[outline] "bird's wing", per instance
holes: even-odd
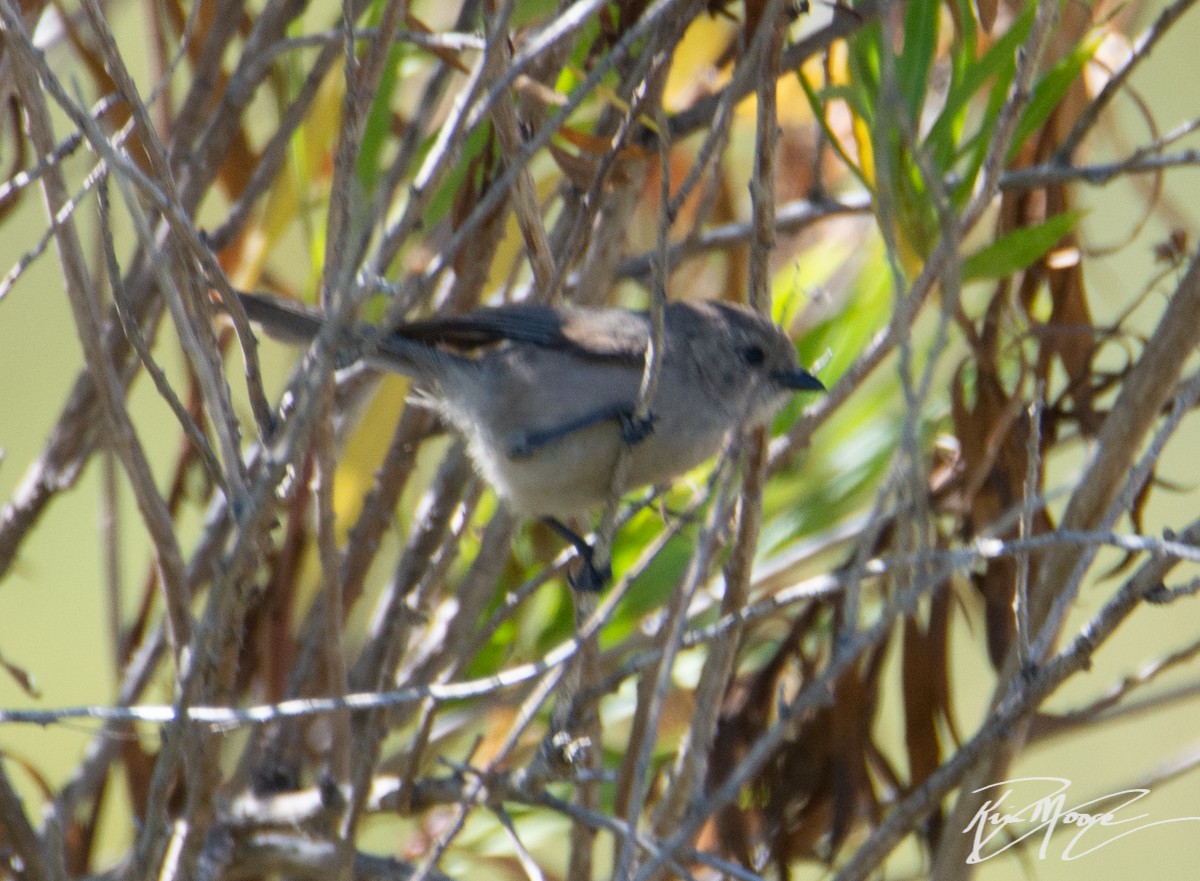
[[[396,334],[406,339],[431,345],[442,345],[461,350],[470,350],[506,342],[522,343],[554,349],[571,350],[585,357],[639,364],[643,358],[648,334],[648,321],[643,314],[613,309],[561,309],[529,304],[510,304],[478,309],[461,315],[430,318],[409,322],[397,329]]]

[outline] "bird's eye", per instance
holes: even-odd
[[[747,365],[754,366],[761,365],[765,360],[765,354],[762,348],[757,345],[749,345],[741,349],[741,357]]]

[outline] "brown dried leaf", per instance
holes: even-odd
[[[832,701],[803,718],[752,783],[749,803],[725,808],[716,817],[709,835],[716,838],[724,852],[750,866],[757,850],[766,846],[781,878],[788,877],[788,863],[798,858],[831,860],[863,814],[876,814],[878,807],[868,768],[887,764],[871,737],[878,701],[880,671],[887,646],[880,645],[857,667],[849,669],[835,685]],[[811,682],[820,666],[803,648],[814,636],[821,645],[828,641],[823,605],[813,604],[797,620],[791,632],[764,667],[734,685],[720,719],[709,762],[709,787],[718,785],[775,719],[777,702]]]
[[[28,158],[28,147],[23,126],[23,111],[18,95],[10,95],[8,102],[9,118],[5,131],[11,134],[11,146],[12,161],[5,179],[10,182],[25,166]],[[0,200],[0,221],[3,221],[18,204],[25,189],[21,189],[9,193]]]
[[[547,149],[555,163],[574,187],[585,192],[591,187],[599,166],[599,161],[583,154],[572,153],[550,142]]]
[[[120,751],[128,795],[134,816],[140,819],[145,819],[148,808],[149,793],[151,789],[154,768],[158,758],[157,753],[150,753],[143,748],[134,730],[130,726],[121,741]]]
[[[0,668],[4,669],[26,695],[33,698],[41,698],[41,693],[36,684],[35,678],[25,669],[9,661],[0,654]]]
[[[999,7],[999,0],[975,0],[976,9],[977,9],[979,22],[982,30],[990,35],[995,23]],[[955,8],[955,4],[948,4],[950,8]]]

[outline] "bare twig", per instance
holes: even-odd
[[[1070,131],[1059,144],[1051,163],[1057,165],[1064,165],[1068,163],[1082,140],[1093,127],[1103,111],[1124,86],[1132,72],[1148,57],[1161,38],[1171,31],[1172,25],[1194,4],[1195,0],[1175,0],[1175,2],[1161,10],[1155,20],[1137,40],[1129,57],[1121,67],[1110,76],[1099,94],[1091,100],[1077,118]]]
[[[174,534],[173,523],[155,486],[152,473],[124,404],[124,388],[108,358],[100,336],[99,304],[93,299],[90,276],[75,225],[69,219],[58,228],[57,238],[61,265],[78,332],[90,372],[94,375],[103,413],[110,431],[109,439],[126,472],[155,547],[164,599],[167,605],[174,649],[178,655],[191,636],[191,617],[186,598],[186,579],[182,551]],[[9,0],[0,0],[0,15],[10,36],[5,45],[21,62],[14,65],[17,83],[23,96],[32,139],[37,149],[47,156],[55,147],[46,100],[34,73],[39,64],[20,15]],[[49,165],[42,179],[49,216],[57,216],[69,198],[60,166]]]

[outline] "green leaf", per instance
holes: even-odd
[[[968,41],[956,51],[951,83],[944,105],[924,142],[934,149],[939,158],[939,167],[946,167],[949,163],[947,151],[953,152],[952,147],[958,130],[966,116],[969,105],[979,91],[994,79],[993,88],[999,87],[1002,95],[1007,93],[1015,66],[1015,52],[1025,40],[1032,24],[1034,11],[1031,6],[978,60],[974,59],[974,40]],[[981,118],[980,126],[988,131],[986,136],[990,141],[990,131],[995,121],[995,115],[988,113]]]
[[[390,48],[387,61],[383,69],[378,87],[371,101],[356,162],[356,176],[365,194],[374,192],[380,170],[380,159],[391,135],[391,107],[397,85],[399,66],[408,53],[405,44],[398,42]],[[385,0],[373,0],[365,17],[369,26],[377,26],[384,16]]]
[[[391,106],[398,80],[399,68],[408,53],[403,43],[398,42],[390,48],[388,58],[382,73],[379,85],[368,112],[356,167],[357,176],[365,192],[374,192],[381,169],[381,156],[391,137],[392,129],[392,113]]]
[[[454,165],[431,198],[424,217],[425,228],[430,228],[444,218],[451,210],[456,195],[462,186],[467,185],[467,177],[473,167],[472,160],[483,151],[487,149],[492,130],[491,124],[478,126],[467,135],[463,145],[460,160]],[[426,142],[422,150],[422,159],[424,153],[436,140],[436,135],[432,135]]]
[[[826,89],[819,96],[801,67],[795,69],[796,77],[810,105],[814,118],[824,131],[827,143],[833,148],[848,169],[857,177],[864,187],[868,186],[861,169],[845,151],[840,140],[829,126],[824,106],[832,97],[844,97],[853,107],[854,97],[850,90],[838,89]]]
[[[1006,234],[967,257],[962,264],[962,281],[1004,278],[1027,267],[1044,255],[1072,230],[1084,211],[1069,211],[1052,217],[1037,226],[1020,228]]]
[[[897,70],[898,86],[907,106],[908,118],[915,122],[920,120],[921,109],[924,103],[937,41],[941,0],[911,0],[906,11],[904,44],[902,53],[897,60]]]
[[[1035,85],[1029,103],[1025,108],[1016,129],[1008,155],[1011,159],[1030,135],[1042,127],[1049,116],[1062,100],[1104,38],[1104,30],[1096,28],[1075,46],[1069,54],[1061,60]]]
[[[874,22],[865,27],[848,41],[849,50],[847,61],[850,74],[849,80],[850,86],[857,94],[857,103],[864,119],[870,124],[876,115],[880,81],[881,59],[880,42],[882,38],[879,22]]]

